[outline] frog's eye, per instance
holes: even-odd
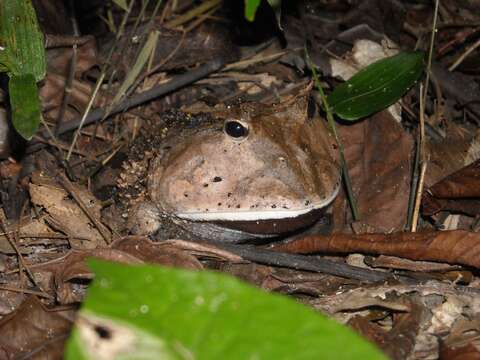
[[[236,140],[241,140],[245,139],[248,135],[248,125],[247,125],[235,120],[227,120],[224,124],[224,133]]]

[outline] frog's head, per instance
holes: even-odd
[[[318,212],[330,204],[337,194],[340,186],[340,174],[335,141],[327,129],[323,120],[309,111],[308,96],[287,99],[277,105],[245,104],[215,112],[216,120],[187,132],[181,137],[166,139],[164,150],[159,157],[153,161],[149,179],[149,194],[154,203],[165,212],[182,219],[194,222],[212,222],[226,228],[239,230],[252,234],[274,234],[294,230],[312,223],[318,216]]]

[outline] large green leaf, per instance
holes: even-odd
[[[418,80],[424,69],[424,52],[405,52],[394,56],[380,60],[370,65],[356,74],[351,78],[334,89],[327,99],[329,105],[332,111],[341,118],[347,120],[355,120],[372,114],[390,105],[395,102]]]
[[[30,0],[0,0],[0,45],[3,49],[4,56],[0,57],[0,61],[9,60],[9,64],[4,64],[10,72],[17,75],[32,74],[37,82],[44,78],[46,70],[46,64],[43,37],[38,25],[35,12]]]
[[[41,110],[37,87],[35,79],[32,74],[27,74],[23,75],[11,75],[9,82],[9,93],[12,112],[12,121],[15,128],[19,134],[27,140],[31,138],[38,128],[41,118]]]
[[[266,293],[229,276],[211,272],[194,272],[185,270],[144,265],[138,266],[128,266],[95,260],[88,262],[96,275],[81,311],[72,336],[67,346],[66,359],[102,359],[101,353],[110,355],[112,359],[288,359],[387,359],[373,345],[363,340],[351,330],[284,296]]]

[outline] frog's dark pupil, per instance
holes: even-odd
[[[233,121],[228,121],[225,125],[225,132],[230,136],[235,138],[239,138],[244,137],[246,136],[248,132],[247,128],[240,123],[241,122]]]

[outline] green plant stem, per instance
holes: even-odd
[[[349,174],[344,154],[344,149],[343,145],[340,140],[336,129],[336,125],[334,120],[333,115],[329,106],[315,67],[311,61],[306,48],[305,49],[305,54],[308,66],[311,69],[315,84],[317,88],[323,104],[326,114],[328,122],[339,148],[340,158],[342,171],[342,175],[346,191],[347,198],[351,208],[353,221],[359,220],[359,216],[357,208],[356,201],[353,191]]]
[[[418,135],[412,183],[412,187],[409,204],[407,224],[407,228],[412,231],[416,230],[417,225],[414,220],[415,212],[415,208],[420,206],[416,203],[422,199],[416,194],[422,191],[423,184],[420,180],[421,170],[427,160],[425,146],[424,123],[424,116],[425,106],[428,89],[433,54],[435,35],[437,27],[439,0],[435,0],[435,4],[434,15],[431,34],[426,71],[425,86],[420,88],[420,130]]]

